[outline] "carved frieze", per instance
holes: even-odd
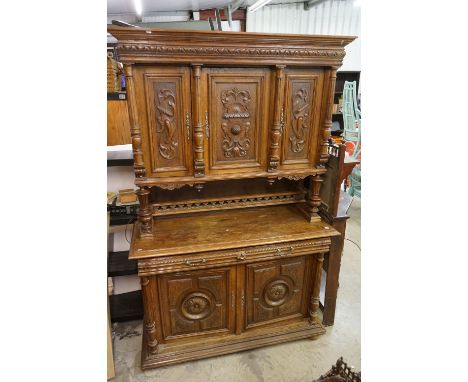
[[[170,89],[162,89],[158,92],[157,99],[157,103],[156,107],[158,111],[157,115],[157,131],[159,138],[159,152],[162,157],[168,160],[172,160],[176,155],[176,150],[178,145],[177,136],[177,127],[175,123],[176,101],[174,92]]]
[[[336,50],[324,49],[311,49],[263,48],[209,47],[172,46],[167,46],[152,44],[120,44],[117,48],[121,54],[127,52],[143,52],[165,54],[194,54],[201,55],[205,54],[210,55],[227,55],[268,56],[288,56],[311,57],[326,57],[342,59],[345,55],[344,50],[340,49]]]
[[[225,158],[240,157],[246,157],[251,143],[249,135],[250,125],[249,116],[250,118],[249,106],[251,99],[250,93],[246,90],[240,90],[236,88],[223,91],[221,95],[221,101],[223,105],[223,119],[225,120],[222,124],[223,136],[222,147]]]

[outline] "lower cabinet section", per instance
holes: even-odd
[[[297,256],[287,256],[281,259],[205,269],[194,269],[190,271],[170,273],[142,277],[146,286],[143,290],[145,305],[145,328],[143,340],[142,363],[143,369],[196,359],[229,353],[302,338],[312,338],[325,332],[324,327],[315,319],[318,306],[318,289],[315,285],[320,282],[320,274],[321,266],[317,266],[319,261],[323,260],[323,253]]]

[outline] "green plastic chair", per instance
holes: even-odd
[[[343,138],[345,142],[350,142],[354,144],[354,148],[351,155],[355,159],[360,159],[361,149],[361,113],[357,104],[357,96],[356,81],[350,82],[346,81],[344,85],[343,96],[343,113],[344,129]],[[361,170],[360,165],[357,165],[349,176],[350,186],[348,191],[351,196],[356,196],[361,197]]]

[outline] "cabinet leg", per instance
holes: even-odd
[[[153,221],[152,212],[149,203],[149,197],[150,191],[148,187],[142,187],[137,191],[137,195],[139,200],[140,206],[139,211],[138,218],[140,225],[140,234],[142,237],[147,236],[151,237],[153,230]]]
[[[319,175],[315,175],[311,177],[308,195],[307,196],[307,206],[310,222],[320,221],[321,219],[318,214],[319,208],[321,204],[320,193],[321,184],[325,181]]]
[[[312,293],[309,310],[309,321],[311,324],[318,323],[318,313],[320,297],[320,290],[322,269],[324,258],[324,253],[318,253],[315,260],[316,264],[315,265],[313,279],[313,286]]]

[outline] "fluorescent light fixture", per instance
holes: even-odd
[[[251,6],[246,9],[250,12],[254,12],[261,8],[270,2],[272,0],[258,0]]]
[[[135,10],[138,16],[141,16],[142,14],[142,0],[134,0]]]
[[[354,6],[359,7],[361,6],[361,1],[359,0],[355,0],[353,4]]]

